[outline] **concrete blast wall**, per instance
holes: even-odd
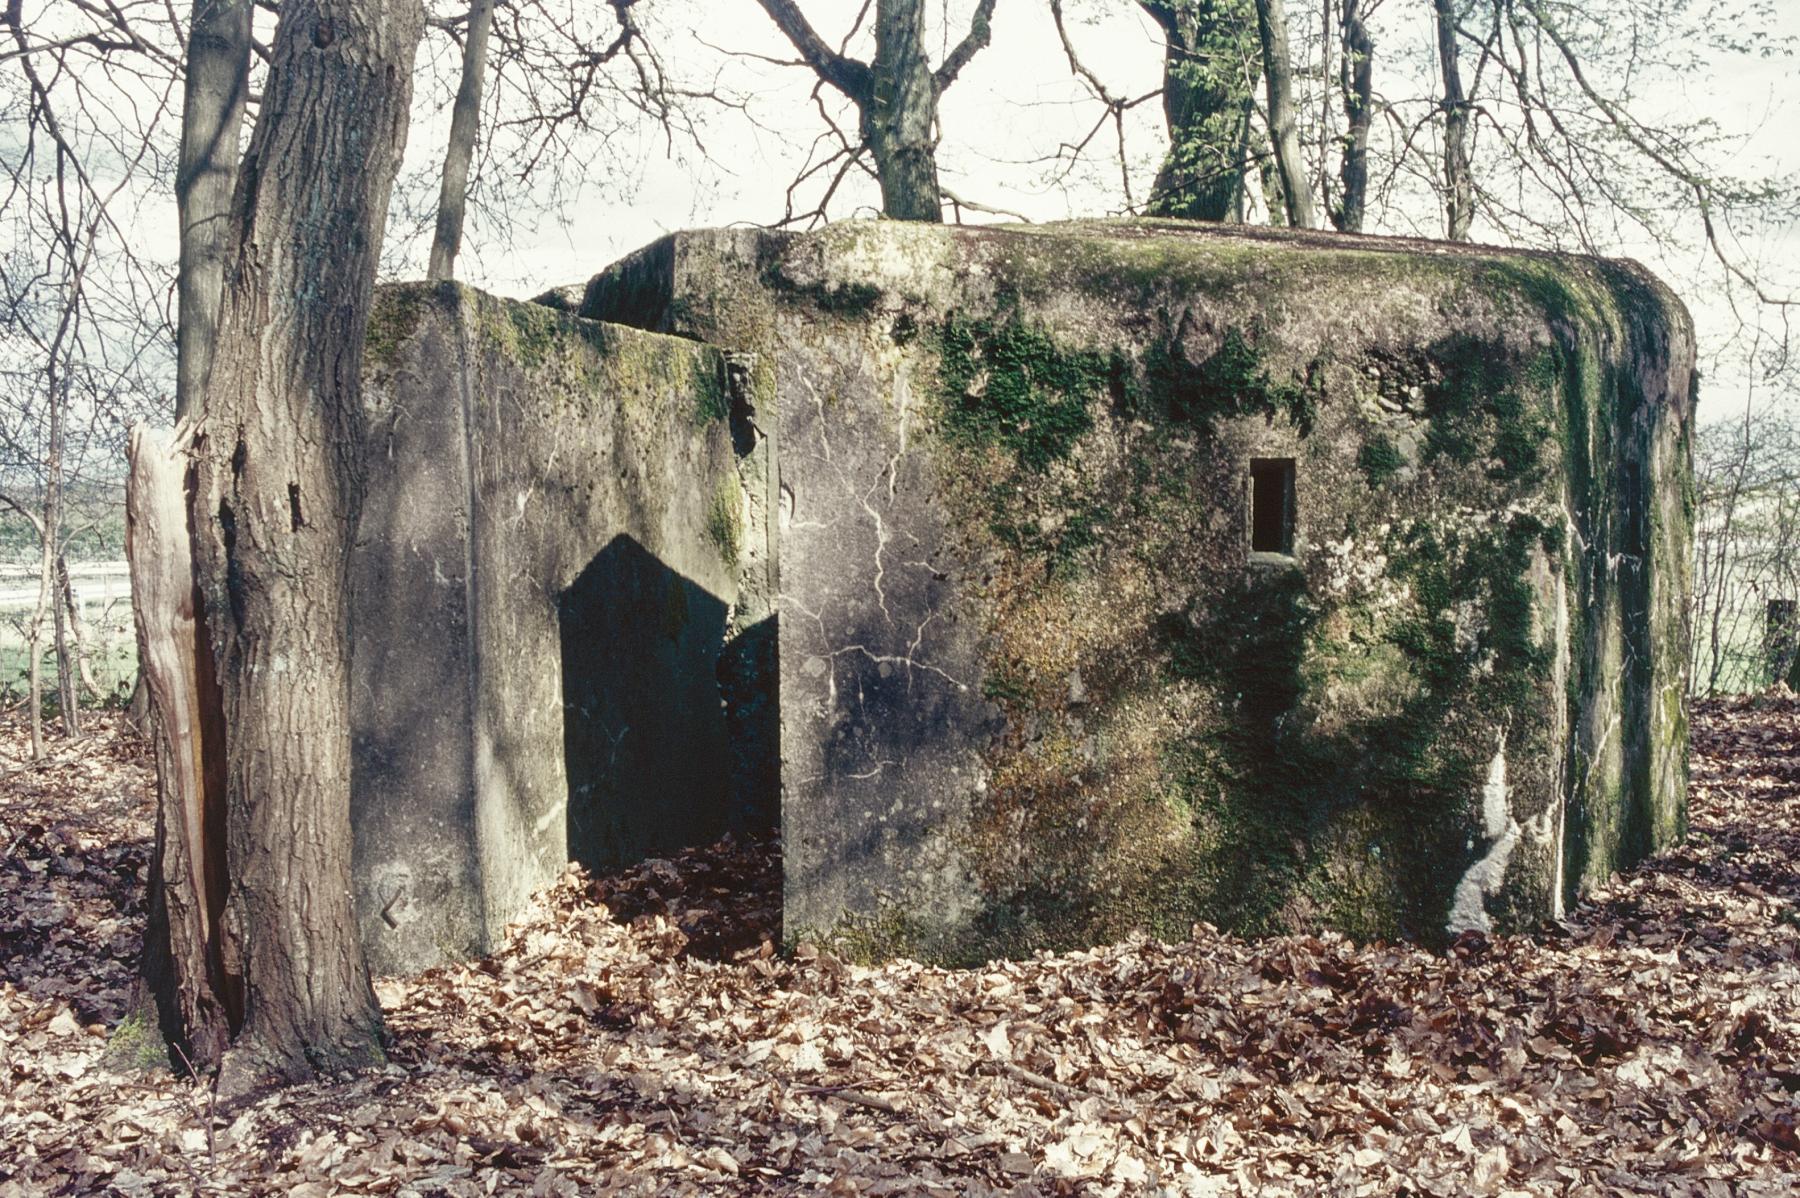
[[[354,558],[353,734],[356,903],[374,969],[399,973],[485,951],[530,897],[574,859],[600,869],[715,838],[732,823],[736,775],[716,671],[723,647],[734,638],[745,515],[729,409],[729,376],[721,354],[691,342],[585,321],[455,286],[386,288],[379,296],[367,363],[368,493]]]

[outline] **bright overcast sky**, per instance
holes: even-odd
[[[672,159],[655,140],[636,148],[644,169],[626,196],[595,179],[576,205],[566,228],[549,218],[505,247],[484,245],[477,225],[461,272],[471,281],[504,294],[529,295],[547,286],[582,280],[616,258],[670,230],[714,224],[775,222],[783,213],[785,188],[822,125],[808,95],[814,80],[807,70],[720,57],[719,47],[785,59],[794,55],[754,0],[666,0],[651,13],[704,15],[703,28],[663,30],[663,57],[689,76],[723,66],[725,77],[750,94],[750,119],[726,112],[706,122],[707,162],[683,144]],[[978,56],[944,99],[940,164],[945,186],[964,198],[1043,220],[1114,213],[1124,204],[1112,140],[1102,134],[1087,169],[1056,185],[1042,161],[1060,141],[1083,132],[1098,110],[1071,79],[1045,0],[998,0],[991,47]],[[1794,58],[1742,55],[1719,61],[1717,71],[1674,78],[1639,91],[1656,97],[1674,115],[1710,110],[1724,129],[1747,138],[1732,168],[1741,174],[1800,173],[1800,90]],[[1119,94],[1138,96],[1160,85],[1160,33],[1132,4],[1117,0],[1065,0],[1084,60]],[[1648,262],[1682,292],[1702,326],[1703,341],[1720,345],[1736,321],[1708,290],[1709,265],[1699,256],[1673,262],[1642,243],[1624,249]],[[1127,132],[1139,197],[1162,151],[1161,111],[1155,100],[1141,106]],[[1792,230],[1743,247],[1746,256],[1790,288],[1800,277],[1800,238]],[[1377,87],[1387,95],[1430,94],[1432,78],[1407,79],[1405,65],[1380,55],[1402,53],[1377,24]],[[818,31],[835,45],[861,7],[857,0],[801,0]],[[964,30],[969,0],[949,0],[948,13],[934,4],[933,53]],[[442,132],[423,123],[413,131],[408,160],[429,169],[441,153]],[[1781,34],[1800,38],[1800,0],[1777,0],[1775,23]],[[1421,208],[1411,231],[1436,235],[1438,214]],[[1710,396],[1713,413],[1741,405],[1743,383],[1733,380],[1737,400]],[[876,192],[866,180],[851,191],[870,216]],[[1388,0],[1377,18],[1397,12],[1417,29],[1417,16]],[[833,216],[851,215],[854,206],[839,202]]]

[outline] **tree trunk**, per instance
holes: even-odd
[[[152,722],[153,709],[147,682],[141,664],[128,702],[125,709],[125,721],[135,734],[148,739],[153,735]]]
[[[924,36],[924,0],[876,0],[875,56],[869,65],[832,50],[815,31],[793,0],[758,0],[762,7],[819,77],[852,101],[858,109],[862,144],[874,157],[885,217],[938,223],[942,218],[942,195],[937,175],[935,129],[939,99],[971,59],[991,42],[991,18],[997,0],[978,0],[967,34],[948,54],[935,72],[928,66]]]
[[[1342,0],[1341,21],[1342,48],[1341,79],[1344,111],[1347,123],[1340,174],[1343,196],[1336,223],[1340,231],[1362,232],[1366,215],[1369,142],[1373,116],[1372,66],[1374,47],[1364,22],[1363,0]]]
[[[200,1071],[216,1066],[243,1016],[242,980],[224,964],[220,934],[225,895],[224,732],[222,706],[196,580],[185,467],[163,437],[138,429],[130,437],[127,494],[127,549],[141,673],[128,718],[151,740],[157,766],[158,808],[150,869],[143,969],[163,1033],[176,1064]],[[241,131],[247,102],[252,10],[250,0],[195,0],[185,63],[181,141],[175,182],[179,235],[176,419],[189,419],[200,414],[217,336]]]
[[[58,593],[68,621],[67,625],[73,664],[82,687],[98,704],[112,698],[99,685],[92,672],[82,629],[80,610],[73,589],[71,572],[64,555],[59,554],[56,563]]]
[[[176,179],[180,249],[179,253],[176,416],[180,420],[194,408],[206,381],[217,325],[231,203],[238,160],[238,142],[247,99],[251,33],[251,0],[196,0],[193,11],[185,73],[181,139]]]
[[[199,1066],[218,1061],[243,1014],[241,980],[226,971],[218,932],[226,898],[223,713],[195,579],[184,459],[171,448],[167,435],[141,426],[132,431],[128,453],[126,545],[142,682],[148,693],[158,781],[156,839],[151,864],[144,965],[163,1031],[177,1061]]]
[[[1157,174],[1147,211],[1152,215],[1221,221],[1242,220],[1244,178],[1256,81],[1260,75],[1260,52],[1251,0],[1140,0],[1141,7],[1163,28],[1165,39],[1163,106],[1171,145]]]
[[[46,539],[43,559],[40,563],[40,593],[27,638],[29,707],[30,711],[30,735],[33,761],[42,761],[46,755],[42,710],[43,695],[41,670],[42,662],[42,634],[49,589],[48,578],[48,543]]]
[[[63,576],[60,553],[50,564],[52,591],[51,601],[53,641],[58,673],[58,697],[66,738],[77,741],[81,736],[79,660],[71,640],[66,608],[62,602]]]
[[[876,162],[884,215],[892,219],[937,222],[942,220],[942,203],[935,156],[935,127],[939,88],[928,63],[924,37],[924,0],[877,0],[870,100],[861,107],[862,133]]]
[[[1456,26],[1455,0],[1434,0],[1437,38],[1444,92],[1442,106],[1445,116],[1444,162],[1446,227],[1447,237],[1455,242],[1469,240],[1474,208],[1473,181],[1468,149],[1469,107],[1460,78]]]
[[[1316,225],[1313,202],[1300,151],[1293,98],[1292,69],[1284,0],[1256,0],[1267,96],[1271,139],[1289,224],[1294,227],[1310,228]]]
[[[480,107],[486,72],[487,49],[495,0],[476,0],[470,11],[469,26],[463,52],[461,79],[454,104],[451,126],[443,169],[434,240],[430,256],[428,280],[437,282],[452,280],[464,225],[469,172],[478,132]]]
[[[351,907],[349,798],[348,557],[362,494],[360,365],[390,190],[404,145],[413,63],[424,20],[419,0],[288,0],[281,8],[268,81],[236,195],[219,333],[195,448],[196,483],[191,505],[197,560],[225,712],[228,895],[221,932],[224,966],[245,979],[244,1023],[221,1063],[218,1091],[225,1096],[382,1060],[381,1025]]]
[[[65,626],[56,587],[56,566],[63,525],[63,460],[68,396],[64,376],[53,354],[48,375],[48,444],[45,464],[39,598],[34,622],[33,643],[34,665],[41,657],[42,623],[48,615],[58,672],[57,688],[60,713],[66,738],[73,740],[80,737],[78,693],[70,667]],[[41,700],[41,694],[34,701],[34,711]]]

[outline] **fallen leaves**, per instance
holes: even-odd
[[[1787,1194],[1800,1160],[1800,914],[1800,704],[1781,696],[1697,710],[1691,839],[1533,936],[1463,936],[1445,953],[1317,935],[1244,942],[1202,927],[1183,945],[1143,941],[956,972],[907,963],[861,969],[813,946],[778,955],[779,867],[765,845],[727,842],[597,880],[571,870],[491,959],[376,983],[391,1031],[390,1065],[333,1083],[300,1087],[221,1118],[202,1086],[120,1067],[149,831],[144,760],[128,740],[103,738],[81,761],[12,778],[0,805],[0,1070],[0,1198],[48,1193],[343,1195],[837,1194],[1042,1195],[1075,1194]]]

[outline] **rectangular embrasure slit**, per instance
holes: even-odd
[[[1251,463],[1251,548],[1253,552],[1291,555],[1293,551],[1295,520],[1295,463],[1293,458],[1252,458]]]

